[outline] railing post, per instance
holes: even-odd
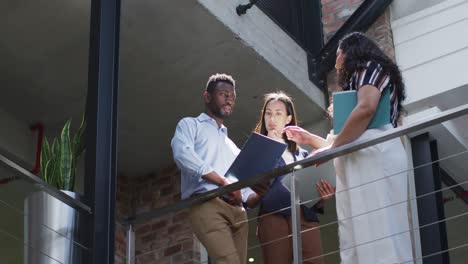
[[[295,168],[292,172],[291,183],[291,221],[292,229],[293,251],[293,264],[302,264],[302,252],[301,231],[301,217],[300,202],[300,198],[299,194],[296,189],[297,179],[295,175]]]
[[[415,198],[417,197],[416,190],[414,170],[408,170],[408,192],[410,201],[409,202],[409,209],[411,217],[410,222],[410,226],[412,230],[411,234],[412,238],[413,252],[415,260],[414,264],[423,264],[423,261],[421,247],[421,241],[419,225],[419,221],[417,201]],[[403,136],[402,139],[404,143],[408,159],[408,168],[414,168],[412,157],[412,150],[411,141],[408,136]]]
[[[133,225],[129,225],[128,227],[127,234],[127,241],[126,260],[126,264],[135,264],[135,233],[133,229]]]

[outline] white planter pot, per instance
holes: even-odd
[[[58,263],[71,264],[80,264],[85,250],[73,241],[79,242],[78,229],[79,224],[78,217],[79,213],[74,209],[45,192],[41,191],[32,193],[25,199],[24,232],[25,243],[24,250],[24,264],[54,264]],[[70,196],[76,199],[78,196],[75,192],[63,191]]]

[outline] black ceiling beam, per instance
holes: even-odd
[[[314,83],[323,85],[326,78],[326,73],[333,69],[336,58],[336,50],[338,46],[339,40],[347,34],[356,31],[364,32],[382,15],[385,10],[392,2],[392,0],[365,0],[348,19],[336,33],[317,54],[309,56],[308,60],[309,66],[309,77]]]

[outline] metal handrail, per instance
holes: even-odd
[[[92,214],[91,207],[73,198],[65,193],[50,185],[45,182],[40,178],[17,164],[4,156],[4,155],[0,154],[0,162],[4,164],[17,172],[19,177],[31,183],[40,190],[44,191],[66,204],[77,210],[88,213],[88,214]]]
[[[402,126],[391,130],[385,131],[367,139],[357,140],[348,144],[338,147],[329,151],[320,153],[315,156],[298,161],[279,168],[276,168],[268,172],[255,175],[229,185],[212,190],[195,197],[183,200],[174,204],[152,210],[126,219],[123,223],[129,225],[144,223],[147,220],[159,217],[163,215],[178,211],[214,198],[243,188],[248,187],[267,179],[272,179],[299,169],[305,168],[328,161],[334,158],[345,155],[358,150],[368,147],[424,129],[455,118],[468,114],[468,103],[461,106],[445,111],[415,122],[411,124]]]

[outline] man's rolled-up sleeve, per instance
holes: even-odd
[[[214,170],[209,164],[202,160],[199,156],[195,151],[195,146],[196,126],[195,121],[190,119],[184,118],[178,124],[173,138],[171,142],[171,145],[173,153],[173,157],[178,167],[182,170],[189,171],[193,177],[198,177],[201,181],[201,176],[205,175]]]
[[[250,195],[255,193],[250,187],[246,187],[246,188],[241,189],[242,200],[245,204],[247,202],[248,198]]]

